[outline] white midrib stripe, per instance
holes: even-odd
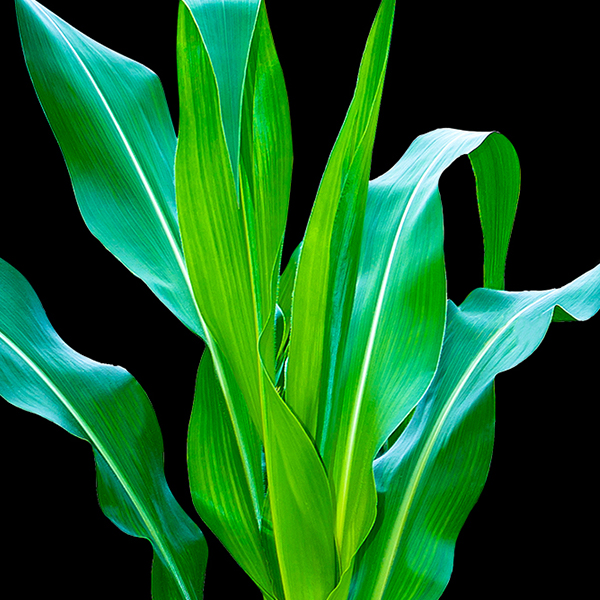
[[[48,12],[46,8],[41,5],[39,6],[46,14],[62,38],[71,50],[92,84],[108,114],[124,145],[136,171],[149,198],[174,255],[180,270],[182,272],[192,300],[199,316],[199,310],[194,296],[190,278],[186,267],[182,252],[177,243],[161,209],[157,199],[143,170],[124,132],[118,122],[106,99],[89,70],[81,58],[76,50],[53,19],[52,14]]]
[[[455,403],[463,389],[479,364],[496,342],[512,324],[518,318],[544,300],[553,292],[549,292],[517,313],[486,342],[469,367],[458,382],[453,392],[448,399],[445,407],[428,439],[425,447],[413,471],[401,505],[399,509],[382,559],[378,577],[375,584],[371,600],[381,600],[391,573],[393,564],[417,489],[436,442]]]
[[[55,22],[51,15],[44,7],[40,5],[60,35],[71,50],[92,84],[115,127],[123,143],[155,211],[184,278],[192,300],[209,348],[214,359],[215,370],[225,397],[228,409],[240,448],[253,502],[255,512],[259,515],[258,501],[249,470],[248,452],[240,434],[240,428],[233,409],[231,393],[220,360],[220,355],[216,350],[214,342],[200,311],[194,293],[190,277],[181,251],[166,220],[154,193],[133,150],[106,99],[90,72],[75,49]]]
[[[358,389],[354,400],[348,440],[346,450],[344,464],[342,471],[343,477],[339,491],[340,503],[340,509],[337,513],[337,525],[340,536],[343,530],[346,515],[349,492],[349,483],[352,459],[355,452],[356,438],[364,394],[377,331],[390,274],[401,233],[412,204],[422,184],[435,165],[437,160],[452,142],[443,147],[420,178],[415,187],[407,204],[398,227],[386,266],[382,280],[370,330],[360,374]]]
[[[53,393],[67,410],[86,434],[90,441],[106,462],[130,499],[156,545],[157,549],[164,558],[186,599],[191,599],[195,596],[189,593],[176,564],[170,552],[165,546],[160,533],[155,527],[128,482],[94,433],[73,407],[68,399],[39,366],[18,346],[9,338],[0,331],[0,340],[4,342],[25,362]]]

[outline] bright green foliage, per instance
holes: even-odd
[[[395,0],[383,0],[368,37],[353,98],[326,167],[303,240],[282,272],[281,261],[292,170],[291,126],[286,91],[263,0],[182,0],[179,5],[177,40],[180,123],[176,140],[161,86],[154,73],[87,38],[33,0],[16,0],[22,44],[35,89],[66,159],[81,212],[94,235],[151,288],[172,312],[207,344],[199,367],[188,438],[189,482],[196,511],[269,600],[438,600],[451,576],[455,540],[487,477],[494,434],[494,377],[524,360],[539,344],[552,320],[586,320],[600,310],[600,265],[557,291],[503,292],[505,262],[519,194],[520,166],[512,144],[500,133],[440,129],[418,137],[391,171],[369,182],[372,153],[395,12]],[[122,369],[94,363],[65,346],[51,328],[32,289],[12,267],[0,261],[0,392],[9,402],[50,419],[93,445],[99,476],[99,498],[102,509],[124,532],[149,539],[154,546],[153,598],[201,598],[206,555],[204,537],[172,497],[163,476],[161,435],[149,402],[138,384]],[[474,172],[484,243],[484,282],[459,308],[447,299],[443,246],[443,218],[438,183],[442,172],[459,156],[468,155]]]

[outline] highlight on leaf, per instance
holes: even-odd
[[[560,288],[543,291],[505,292],[506,259],[519,199],[521,170],[513,144],[499,132],[441,128],[417,137],[391,170],[371,180],[371,166],[396,8],[395,0],[382,0],[365,43],[353,96],[327,162],[302,241],[284,266],[282,261],[292,177],[291,119],[285,83],[268,17],[268,0],[181,0],[178,5],[176,44],[180,118],[176,135],[160,80],[152,71],[85,36],[35,0],[15,0],[24,58],[36,93],[64,157],[81,214],[92,234],[153,291],[170,312],[205,343],[189,408],[187,443],[188,482],[198,522],[214,534],[267,600],[436,600],[443,595],[452,571],[456,540],[487,479],[495,435],[495,376],[520,364],[537,349],[553,321],[589,321],[600,309],[600,264]],[[33,289],[18,271],[0,259],[0,394],[11,404],[52,421],[92,445],[98,477],[98,499],[103,513],[127,534],[148,539],[153,546],[152,596],[155,600],[203,598],[207,544],[199,527],[176,501],[165,480],[160,426],[144,390],[126,370],[88,360],[65,344],[51,326]],[[460,157],[467,157],[473,172],[484,248],[483,283],[458,306],[448,298],[440,176]]]

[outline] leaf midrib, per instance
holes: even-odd
[[[381,600],[389,579],[394,561],[412,504],[427,464],[448,417],[461,392],[478,366],[497,341],[518,318],[544,300],[555,291],[552,290],[519,311],[502,327],[493,335],[489,338],[456,385],[446,403],[443,411],[438,418],[437,423],[430,435],[413,471],[405,494],[392,528],[392,534],[389,538],[380,564],[385,565],[380,571],[373,591],[372,600]]]
[[[436,155],[417,183],[406,206],[396,232],[379,290],[377,302],[371,323],[367,345],[364,356],[359,381],[358,390],[354,400],[349,432],[347,449],[342,471],[344,475],[340,486],[340,505],[342,509],[339,513],[338,526],[343,527],[348,502],[350,473],[352,460],[355,452],[356,438],[362,405],[377,333],[381,316],[384,299],[386,295],[389,277],[402,231],[409,212],[421,186],[431,171],[437,164],[438,159],[453,142],[449,142]]]
[[[59,400],[86,434],[89,440],[106,462],[133,504],[156,545],[157,549],[163,557],[175,579],[185,598],[190,600],[196,596],[189,593],[171,553],[164,545],[163,536],[157,531],[145,509],[138,499],[126,478],[112,459],[110,454],[92,430],[69,401],[67,397],[36,362],[23,350],[5,334],[0,330],[0,340],[5,342],[34,372]]]
[[[150,200],[152,206],[158,218],[184,279],[198,316],[201,316],[194,296],[191,282],[184,259],[183,253],[178,244],[146,176],[127,138],[109,104],[93,76],[80,56],[54,19],[52,14],[43,6],[39,5],[40,9],[45,13],[73,54],[90,81],[107,112],[124,146],[138,176]]]

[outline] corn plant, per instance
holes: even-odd
[[[367,40],[352,101],[324,171],[303,239],[285,265],[282,256],[292,172],[291,127],[285,85],[262,0],[184,0],[179,3],[177,52],[180,116],[177,138],[159,79],[149,69],[91,40],[34,0],[15,0],[24,56],[37,94],[65,158],[81,214],[90,230],[206,346],[199,365],[187,440],[189,485],[197,513],[268,600],[434,600],[441,596],[449,580],[457,536],[485,483],[492,454],[496,375],[519,364],[538,347],[552,321],[587,321],[600,309],[600,264],[556,290],[504,292],[506,258],[519,195],[520,165],[513,145],[501,133],[438,129],[417,138],[393,168],[370,181],[370,167],[395,11],[395,0],[382,0]],[[66,345],[51,326],[33,289],[17,270],[0,260],[0,393],[9,403],[50,420],[93,445],[102,512],[125,533],[149,540],[153,548],[152,595],[155,599],[198,599],[202,596],[208,548],[202,531],[179,505],[165,480],[160,425],[138,381],[122,368],[91,361]],[[484,245],[484,283],[458,306],[447,297],[439,176],[460,156],[467,156],[474,172]]]

